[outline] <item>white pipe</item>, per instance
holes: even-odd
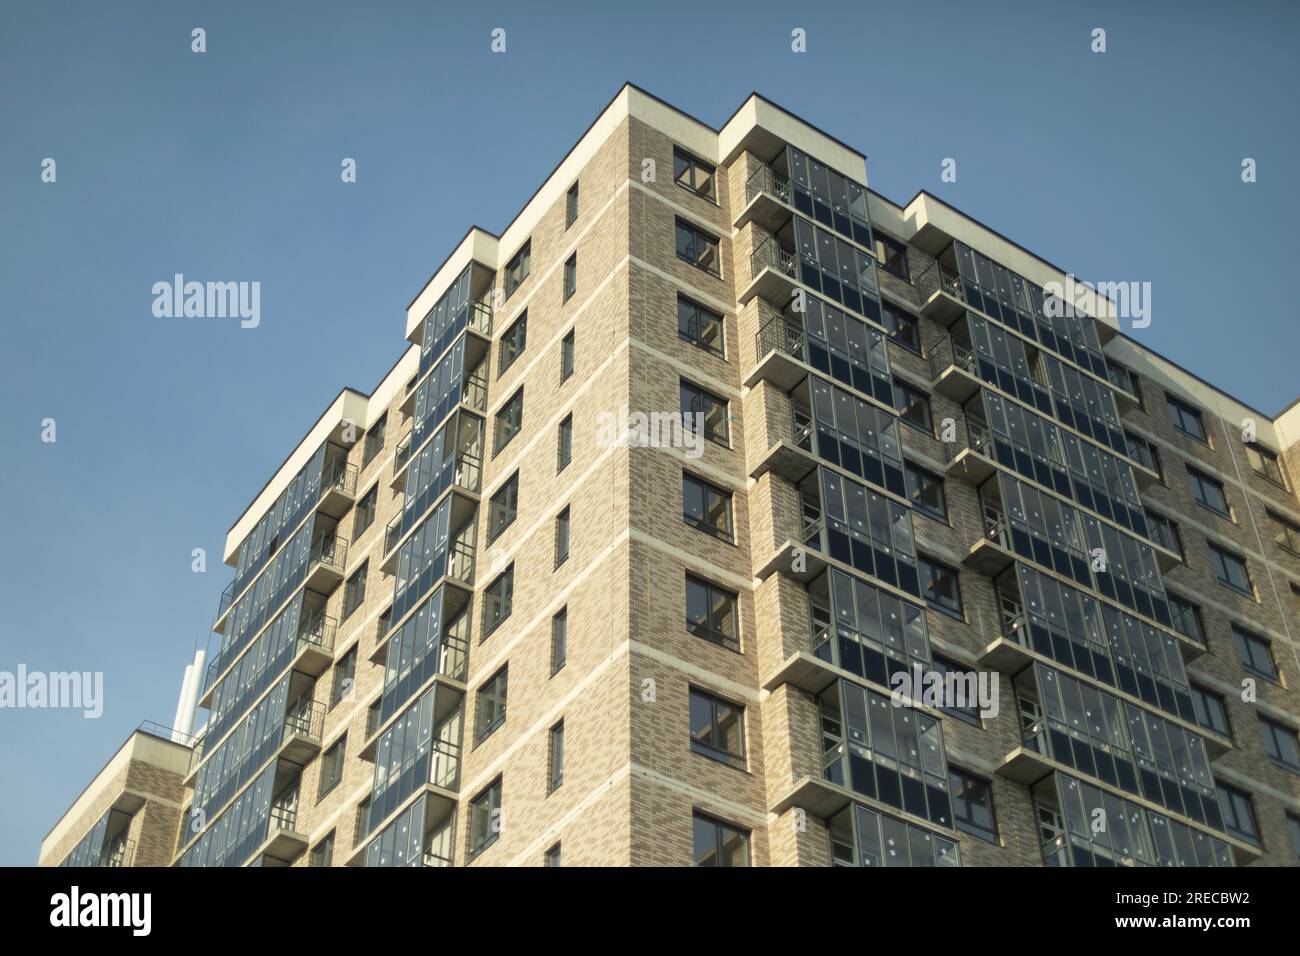
[[[185,701],[193,673],[193,663],[186,666],[179,694],[174,718],[172,724],[172,742],[180,742],[180,726],[185,705]]]

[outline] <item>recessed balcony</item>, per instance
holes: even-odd
[[[996,455],[992,433],[986,424],[969,416],[958,416],[955,425],[955,441],[945,443],[947,458],[944,476],[979,486],[991,477],[996,471]]]
[[[1015,562],[1016,557],[1010,546],[1010,528],[1008,520],[999,504],[986,499],[983,503],[984,535],[970,549],[961,562],[964,566],[990,577],[995,577]]]
[[[914,283],[920,293],[922,301],[921,312],[928,318],[944,326],[949,326],[964,314],[967,308],[959,274],[938,259],[931,266],[918,275]]]
[[[358,468],[342,460],[327,469],[322,478],[320,497],[317,508],[321,512],[337,520],[343,517],[355,502]]]
[[[929,358],[932,379],[930,389],[944,395],[963,405],[983,386],[978,374],[978,365],[974,349],[970,342],[948,333],[931,347]]]
[[[757,245],[750,257],[750,281],[742,291],[739,300],[742,306],[757,296],[782,309],[792,300],[794,292],[799,288],[797,281],[797,258],[794,246],[779,239],[774,235],[766,235]]]
[[[788,392],[809,375],[806,335],[802,326],[783,315],[777,315],[768,319],[756,335],[756,364],[745,380],[745,387],[752,388],[760,381],[766,380],[782,391]]]
[[[395,450],[393,471],[389,481],[389,487],[397,492],[405,492],[406,485],[407,467],[410,460],[412,449],[412,431],[408,431],[398,443]]]
[[[1112,391],[1120,415],[1140,407],[1141,402],[1137,386],[1129,369],[1108,360],[1106,364],[1107,377],[1113,387]]]
[[[806,775],[799,779],[769,807],[769,812],[779,815],[793,808],[800,808],[819,819],[829,819],[849,805],[855,800],[852,792],[821,777]]]
[[[771,472],[796,485],[818,466],[813,453],[813,435],[814,423],[808,410],[793,403],[787,427],[781,428],[781,437],[760,456],[750,473],[750,477],[756,480],[766,473]]]
[[[749,178],[746,183],[745,204],[733,225],[738,229],[751,222],[768,234],[774,233],[790,220],[794,212],[790,179],[764,163]]]
[[[336,533],[331,531],[318,535],[313,541],[309,553],[308,568],[304,583],[307,588],[323,594],[330,594],[343,579],[348,546],[348,542]]]

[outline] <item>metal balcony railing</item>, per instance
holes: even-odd
[[[768,319],[760,329],[756,336],[756,357],[761,358],[771,351],[778,351],[800,360],[806,360],[806,334],[801,326],[782,315],[777,315]]]
[[[335,636],[337,629],[337,620],[322,613],[316,613],[300,624],[297,639],[296,652],[300,652],[305,647],[312,646],[328,652],[333,650]]]
[[[951,365],[972,375],[978,376],[978,367],[976,355],[973,345],[969,342],[949,334],[943,336],[936,344],[931,347],[929,359],[932,379],[938,379],[944,370]]]
[[[319,533],[313,541],[309,553],[309,568],[318,565],[334,569],[342,573],[345,566],[348,542],[333,531]]]
[[[295,831],[297,819],[297,792],[295,792],[290,800],[278,801],[270,807],[269,825],[271,831]]]
[[[790,180],[767,165],[762,165],[747,179],[745,200],[747,204],[760,194],[767,194],[787,206],[792,205],[792,198]]]
[[[1000,502],[982,499],[981,508],[984,525],[984,534],[987,539],[1003,547],[1010,548],[1010,533],[1009,520]]]
[[[958,273],[936,260],[916,277],[914,284],[920,294],[922,301],[927,300],[937,292],[943,292],[960,301],[965,301],[960,277]]]
[[[447,567],[447,574],[469,584],[473,583],[475,571],[476,550],[474,546],[464,541],[454,541],[448,554]]]
[[[393,473],[395,475],[400,473],[406,466],[410,459],[412,448],[412,431],[408,431],[398,443],[395,450]]]
[[[1172,528],[1166,523],[1152,519],[1150,515],[1147,515],[1146,522],[1148,539],[1170,552],[1180,553],[1180,549],[1174,535]]]
[[[773,236],[767,236],[756,248],[751,255],[751,279],[760,275],[765,268],[770,268],[790,278],[796,278],[796,255],[794,250],[783,245]]]
[[[800,535],[800,540],[802,544],[822,550],[823,533],[826,525],[824,516],[811,520],[805,519]]]
[[[956,419],[956,441],[946,443],[946,453],[947,461],[951,461],[963,451],[969,449],[995,461],[994,439],[993,434],[988,425],[977,419],[964,415]]]
[[[797,447],[809,452],[813,451],[813,433],[815,424],[810,411],[795,405],[792,409],[791,415],[792,423],[792,431],[791,442]]]
[[[1151,472],[1158,472],[1158,467],[1150,446],[1145,441],[1126,435],[1126,442],[1128,457]]]
[[[485,372],[479,371],[468,376],[465,380],[462,400],[465,405],[477,411],[486,412],[488,382]]]
[[[136,845],[134,840],[126,839],[116,842],[106,849],[100,860],[100,866],[111,868],[128,867],[132,864]]]
[[[451,867],[453,864],[451,857],[431,848],[427,848],[423,851],[422,860],[423,866],[428,867]]]
[[[1106,362],[1107,377],[1111,384],[1122,390],[1134,398],[1138,397],[1137,389],[1130,372],[1126,367],[1116,365],[1111,362]]]
[[[487,337],[492,336],[493,310],[490,300],[472,302],[469,307],[467,322],[467,327]]]
[[[460,757],[460,746],[450,741],[434,740],[432,744],[430,766],[429,783],[453,791],[457,790],[459,785]]]

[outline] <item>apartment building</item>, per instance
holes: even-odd
[[[1053,315],[1043,291],[1065,273],[924,191],[902,207],[867,189],[865,156],[755,94],[718,130],[626,85],[500,235],[472,228],[408,305],[404,350],[370,395],[344,389],[229,530],[224,558],[232,567],[199,700],[207,725],[187,757],[170,861],[178,866],[745,865],[1284,865],[1300,854],[1300,613],[1300,406],[1270,419],[1123,335],[1113,303],[1093,295],[1084,315]],[[89,817],[78,801],[41,860],[60,863]],[[898,673],[919,678],[910,694],[894,695]]]

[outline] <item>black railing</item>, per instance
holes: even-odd
[[[981,421],[967,416],[959,416],[955,421],[955,440],[946,444],[947,461],[952,461],[962,452],[968,449],[995,461],[994,435],[988,425]]]
[[[393,474],[396,475],[402,471],[410,460],[412,448],[412,431],[408,431],[405,435],[398,443],[395,450]]]
[[[930,350],[930,362],[932,379],[937,379],[950,365],[978,377],[978,368],[976,354],[972,344],[949,334],[942,337]]]
[[[782,315],[777,315],[768,319],[756,335],[756,357],[760,359],[770,351],[778,351],[800,360],[806,360],[806,334],[801,326]]]
[[[771,166],[762,165],[747,179],[745,202],[747,204],[760,194],[767,194],[786,205],[792,205],[790,181],[787,177],[775,171]]]
[[[960,301],[965,301],[960,277],[958,273],[936,260],[916,277],[914,284],[921,296],[922,300],[927,300],[937,292],[942,292]]]
[[[770,268],[790,278],[796,277],[796,255],[794,250],[783,245],[773,236],[767,236],[756,248],[751,255],[751,278],[755,278],[766,268]]]

